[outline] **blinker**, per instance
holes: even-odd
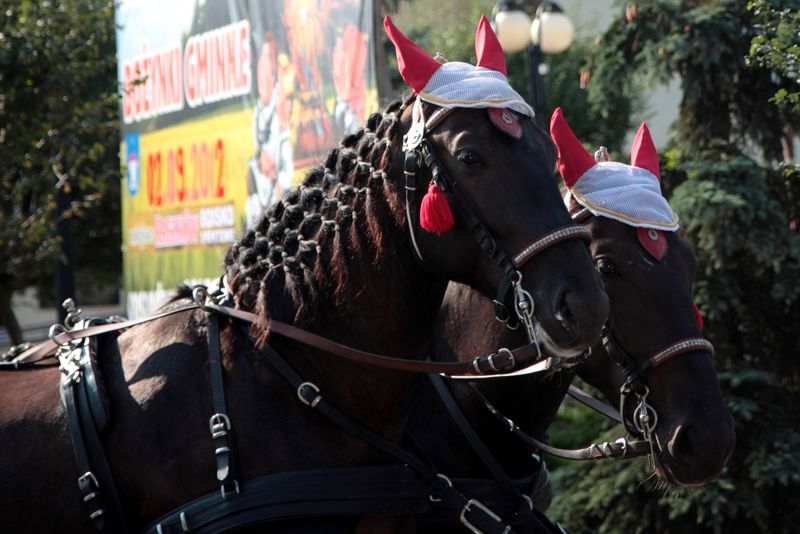
[[[492,123],[505,134],[515,139],[520,139],[524,130],[516,114],[508,108],[487,108]]]
[[[666,237],[663,231],[650,228],[645,228],[640,227],[636,228],[638,240],[643,247],[652,257],[658,261],[662,259],[666,253],[668,247]]]

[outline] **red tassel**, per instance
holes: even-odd
[[[696,304],[694,304],[693,307],[694,312],[700,331],[702,331],[704,326],[702,314]]]
[[[420,225],[427,231],[440,235],[450,230],[454,225],[454,220],[447,197],[439,187],[432,180],[429,184],[428,191],[422,200],[420,215]]]

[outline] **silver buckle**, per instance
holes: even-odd
[[[223,413],[216,413],[210,417],[209,424],[209,429],[213,439],[224,436],[231,428],[231,422],[227,415]]]
[[[78,478],[79,485],[83,480],[88,480],[92,482],[95,488],[95,489],[99,489],[99,483],[94,474],[91,470],[86,472]]]
[[[224,500],[234,495],[238,495],[240,492],[239,481],[235,480],[233,481],[234,487],[233,491],[226,491],[225,483],[220,485],[220,489],[221,495]]]
[[[493,371],[498,372],[502,370],[498,369],[494,363],[494,358],[502,353],[506,353],[509,357],[511,362],[509,369],[502,369],[504,371],[508,370],[509,371],[513,369],[516,365],[515,358],[513,352],[507,348],[499,348],[496,353],[492,354],[488,357],[488,362],[490,366]]]
[[[471,499],[463,506],[459,519],[462,524],[475,534],[483,534],[483,532],[470,522],[466,517],[466,513],[472,511],[472,506],[482,511],[495,521],[502,524],[502,519],[480,501],[476,499]],[[510,526],[507,526],[502,533],[510,532]]]
[[[321,400],[322,398],[319,387],[311,382],[303,382],[298,386],[297,391],[297,395],[300,401],[310,407],[315,408]],[[307,387],[314,391],[315,395],[313,399],[309,400],[303,395],[303,391],[305,387]]]
[[[446,485],[438,495],[442,495],[446,489],[454,487],[450,478],[443,474],[439,473],[435,475],[446,483]],[[429,494],[429,501],[436,503],[443,501],[441,497],[434,497],[433,494]]]

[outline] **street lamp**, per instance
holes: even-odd
[[[529,99],[538,118],[544,105],[541,75],[546,73],[546,65],[541,60],[542,53],[549,54],[560,53],[571,45],[574,35],[574,26],[556,2],[545,0],[539,1],[537,5],[536,0],[531,0],[530,5],[536,5],[535,15],[532,21],[524,10],[521,2],[513,0],[499,0],[494,7],[492,13],[494,28],[504,52],[512,53],[520,51],[527,47],[529,68]]]

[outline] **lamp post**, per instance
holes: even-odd
[[[508,53],[518,52],[527,48],[529,75],[528,80],[530,101],[538,120],[544,105],[542,78],[546,64],[542,62],[542,54],[551,54],[560,53],[571,45],[574,35],[574,27],[559,5],[554,2],[546,0],[531,0],[528,4],[531,9],[536,6],[533,21],[524,10],[522,2],[513,0],[499,0],[493,8],[492,17],[494,28],[503,50]]]

